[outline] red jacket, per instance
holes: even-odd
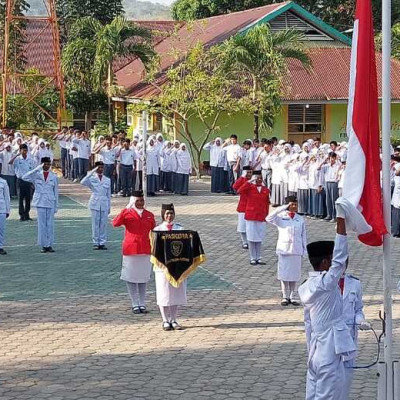
[[[238,204],[237,208],[237,212],[242,213],[244,213],[246,209],[247,199],[248,196],[247,193],[244,193],[240,195]],[[241,186],[249,180],[245,177],[239,177],[233,185],[233,189],[236,191],[238,191]]]
[[[125,226],[125,234],[122,246],[123,255],[129,255],[150,254],[151,252],[150,240],[149,236],[150,232],[156,225],[154,215],[150,212],[146,210],[143,210],[142,217],[133,209],[124,209],[112,221],[114,227]]]
[[[239,188],[238,192],[242,197],[242,194],[247,194],[247,201],[245,213],[245,219],[252,221],[264,221],[268,214],[269,210],[269,197],[270,191],[265,186],[261,186],[261,192],[258,192],[257,186],[248,182],[244,184]]]

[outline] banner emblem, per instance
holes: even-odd
[[[171,250],[172,254],[176,257],[178,257],[181,255],[183,248],[183,242],[181,241],[175,241],[171,242]]]

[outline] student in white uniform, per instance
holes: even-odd
[[[12,151],[12,144],[9,142],[5,144],[4,149],[0,153],[0,158],[2,165],[1,172],[1,176],[7,183],[9,187],[10,192],[10,196],[13,198],[17,196],[16,181],[15,169],[13,164],[10,164],[11,159],[13,159],[14,155]]]
[[[178,307],[183,306],[187,304],[187,297],[186,292],[187,286],[187,282],[185,279],[178,288],[171,285],[165,276],[164,272],[155,266],[153,266],[155,273],[156,293],[157,301],[163,321],[162,327],[164,331],[177,330],[182,330],[181,326],[177,321]],[[154,231],[160,231],[183,230],[182,226],[174,222],[175,216],[174,204],[163,204],[161,211],[162,223],[154,228]]]
[[[46,157],[41,159],[41,164],[31,171],[25,174],[22,178],[24,180],[33,183],[35,190],[33,197],[32,205],[37,208],[38,224],[38,243],[41,248],[41,253],[54,252],[52,247],[54,242],[54,216],[58,209],[58,180],[57,175],[50,170],[51,166],[51,162],[50,158]]]
[[[161,187],[162,191],[167,192],[171,192],[172,188],[172,180],[171,161],[172,143],[169,141],[165,141],[162,148],[161,153],[161,167],[160,167],[162,174],[162,178]]]
[[[120,161],[119,172],[121,183],[122,193],[123,197],[128,197],[131,195],[133,178],[134,166],[135,161],[138,157],[136,152],[131,146],[130,139],[125,139],[122,146],[117,154],[117,159],[118,157]]]
[[[306,392],[306,400],[339,400],[343,386],[344,376],[344,361],[349,360],[355,357],[356,347],[343,317],[343,300],[338,285],[340,278],[345,270],[348,257],[348,246],[346,232],[346,225],[343,212],[339,211],[337,217],[337,233],[335,242],[326,242],[322,241],[310,243],[307,247],[309,258],[314,271],[309,273],[309,277],[299,288],[299,294],[304,307],[304,315],[308,352],[308,366]]]
[[[107,238],[107,229],[108,217],[111,207],[111,180],[103,174],[104,170],[104,163],[100,161],[95,163],[95,168],[91,171],[82,179],[81,184],[89,188],[92,192],[88,205],[91,212],[92,226],[92,232],[93,250],[107,250],[106,246]]]
[[[5,238],[5,228],[6,220],[10,214],[10,195],[9,188],[7,183],[4,179],[0,178],[0,255],[5,255],[8,253],[4,250]]]
[[[222,150],[222,140],[219,136],[216,139],[208,143],[204,146],[204,150],[210,152],[211,181],[211,193],[220,193],[222,190],[222,184],[221,179],[223,175],[220,171],[223,166],[219,167],[219,163]]]
[[[159,190],[159,186],[160,156],[159,148],[157,147],[154,139],[150,138],[148,141],[146,151],[146,163],[147,185],[147,196],[155,196],[155,193]]]
[[[112,138],[108,135],[105,140],[101,146],[97,147],[94,151],[95,154],[100,154],[102,158],[104,165],[104,175],[111,179],[111,184],[112,196],[117,196],[113,189],[115,186],[114,182],[116,178],[116,170],[115,172],[116,164],[116,159],[117,151],[115,147],[112,142]]]
[[[361,281],[350,274],[346,273],[340,278],[339,285],[343,299],[343,317],[349,329],[356,347],[358,343],[358,330],[367,330],[371,329],[371,325],[365,320],[365,316],[363,311],[362,288]],[[343,388],[341,400],[348,400],[352,382],[355,363],[355,358],[344,362],[345,379],[343,383]]]
[[[279,235],[276,250],[278,257],[278,278],[281,282],[282,296],[281,306],[287,306],[290,304],[296,306],[300,305],[297,295],[296,287],[301,278],[301,273],[302,259],[307,250],[307,241],[306,228],[304,220],[301,216],[297,214],[297,198],[290,196],[285,199],[285,204],[267,216],[266,221],[278,228]]]
[[[189,179],[192,167],[190,154],[185,143],[181,143],[180,148],[176,154],[178,168],[177,169],[177,182],[176,193],[183,195],[188,195],[189,187]]]
[[[392,223],[391,232],[393,236],[399,238],[400,236],[400,156],[396,156],[396,161],[398,161],[394,166],[394,186],[392,198],[391,202],[392,206]]]
[[[336,214],[335,203],[339,196],[338,187],[338,172],[340,167],[340,163],[337,159],[336,153],[331,152],[328,159],[325,161],[326,165],[322,165],[321,168],[324,175],[325,180],[326,184],[326,198],[327,216],[325,219],[326,221],[335,222],[336,218]]]

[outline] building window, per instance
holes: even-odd
[[[301,104],[292,104],[288,106],[288,130],[289,134],[303,134],[322,133],[323,105],[313,104],[309,105]]]

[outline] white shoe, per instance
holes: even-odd
[[[76,179],[75,179],[74,178],[73,183],[76,183],[80,180]]]

